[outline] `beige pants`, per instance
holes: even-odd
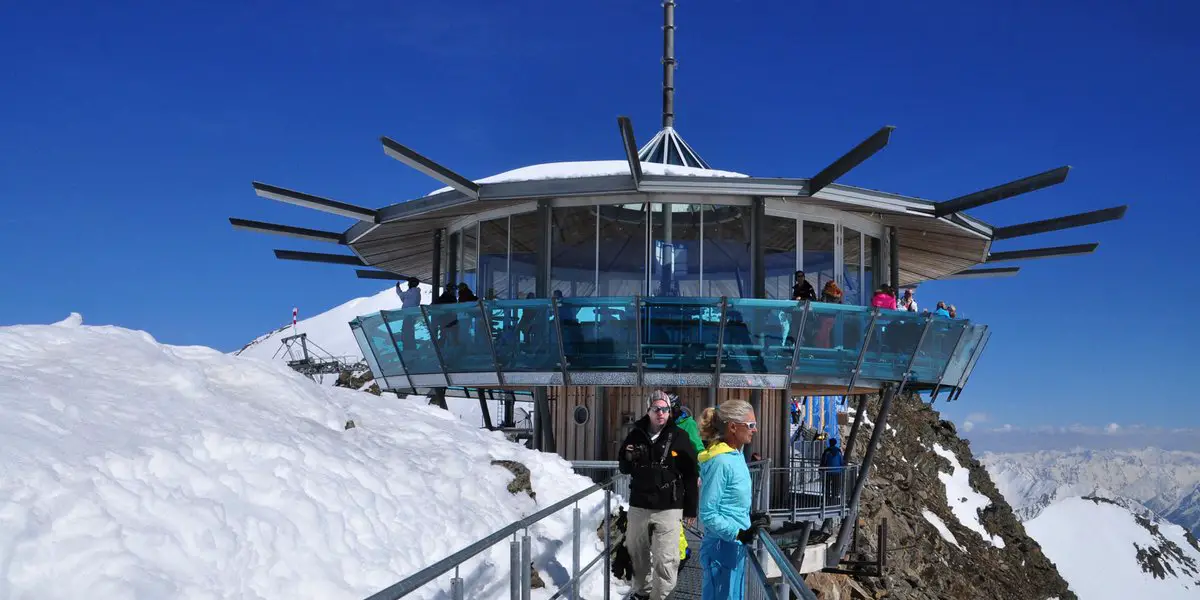
[[[634,572],[633,587],[634,593],[650,595],[651,600],[664,600],[673,590],[676,584],[679,562],[679,539],[683,509],[651,510],[632,506],[629,513],[626,540]],[[653,535],[650,532],[650,524],[654,525]]]

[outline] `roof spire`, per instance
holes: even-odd
[[[676,62],[674,48],[675,27],[674,18],[675,0],[664,0],[663,4],[664,12],[664,24],[663,29],[664,35],[663,66],[663,105],[662,128],[673,128],[674,122],[674,71]]]

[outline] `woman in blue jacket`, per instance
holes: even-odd
[[[702,413],[699,429],[706,448],[699,456],[701,484],[698,514],[705,530],[700,552],[700,560],[703,573],[702,600],[740,600],[744,595],[747,548],[763,524],[760,520],[752,523],[750,516],[752,488],[750,474],[741,450],[752,438],[757,429],[754,413],[750,403],[740,400],[730,400],[715,408],[708,408]]]

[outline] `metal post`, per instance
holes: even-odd
[[[573,523],[572,534],[572,580],[569,597],[573,600],[578,600],[579,594],[579,588],[581,544],[581,512],[577,504],[573,510],[572,519]]]
[[[797,561],[796,566],[797,571],[799,571],[803,563],[805,552],[813,527],[813,521],[807,521],[803,524],[798,547],[800,551],[800,559]]]
[[[456,232],[449,235],[448,260],[448,264],[446,267],[446,277],[447,283],[456,282],[458,275],[458,264],[460,260],[458,253],[461,237],[461,232]]]
[[[844,446],[843,452],[845,461],[848,462],[852,454],[857,434],[864,418],[867,404],[867,395],[859,395],[859,401],[856,408],[855,419],[850,432],[848,441]]]
[[[537,234],[535,238],[537,245],[536,257],[537,263],[535,273],[535,284],[537,298],[550,298],[550,283],[551,237],[550,233],[551,219],[551,208],[547,200],[539,200],[537,207]]]
[[[884,392],[878,416],[863,460],[859,468],[859,472],[849,502],[849,512],[852,517],[856,515],[856,511],[873,459],[874,455],[886,426],[886,422],[896,390],[895,386],[889,386]],[[834,566],[841,558],[849,538],[851,527],[847,527],[847,523],[843,522],[835,545],[832,552],[828,554],[827,566]]]
[[[604,583],[603,600],[610,600],[611,576],[612,567],[611,564],[611,550],[612,546],[611,535],[611,499],[612,491],[611,487],[605,487],[605,494],[604,538]]]
[[[443,239],[443,229],[437,229],[434,233],[432,256],[432,281],[430,282],[432,290],[432,296],[435,300],[441,293],[441,271],[442,267],[441,262],[441,254]]]
[[[463,580],[459,575],[459,571],[458,567],[455,567],[455,574],[451,581],[451,596],[452,600],[464,600],[464,584]]]
[[[894,294],[899,295],[899,283],[900,279],[899,274],[899,244],[898,233],[895,226],[888,226],[887,231],[889,242],[889,261],[890,265],[889,272],[891,284]]]
[[[849,395],[853,393],[853,388],[858,378],[866,354],[871,341],[875,325],[880,313],[880,309],[876,308],[872,308],[871,318],[866,331],[855,367],[852,371],[846,394]]]
[[[762,498],[760,502],[760,510],[770,513],[771,505],[771,475],[772,459],[767,457],[763,466],[763,470],[764,478],[761,486]]]
[[[522,538],[521,561],[521,600],[531,600],[532,566],[532,555],[531,538],[526,530],[525,534]]]
[[[751,247],[752,259],[751,263],[752,273],[752,293],[754,298],[766,298],[766,292],[765,259],[764,255],[765,245],[763,241],[765,220],[765,199],[761,197],[754,197],[752,201],[751,236]]]
[[[675,4],[674,0],[665,0],[663,4],[664,10],[664,39],[663,64],[663,109],[662,124],[663,128],[673,127],[674,121],[674,70],[676,62],[674,56],[674,12]]]
[[[513,540],[510,543],[510,600],[521,600],[522,581],[521,556],[521,545],[514,534]]]
[[[727,297],[723,296],[721,298],[720,318],[718,330],[718,336],[715,363],[713,366],[714,372],[714,378],[710,387],[710,403],[715,405],[715,391],[719,388],[723,363],[723,337],[725,329],[727,314]]]

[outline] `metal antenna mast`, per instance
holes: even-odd
[[[674,71],[676,63],[674,48],[675,29],[674,18],[675,0],[664,0],[663,4],[664,10],[664,28],[663,73],[663,105],[662,128],[673,128],[674,120]]]

